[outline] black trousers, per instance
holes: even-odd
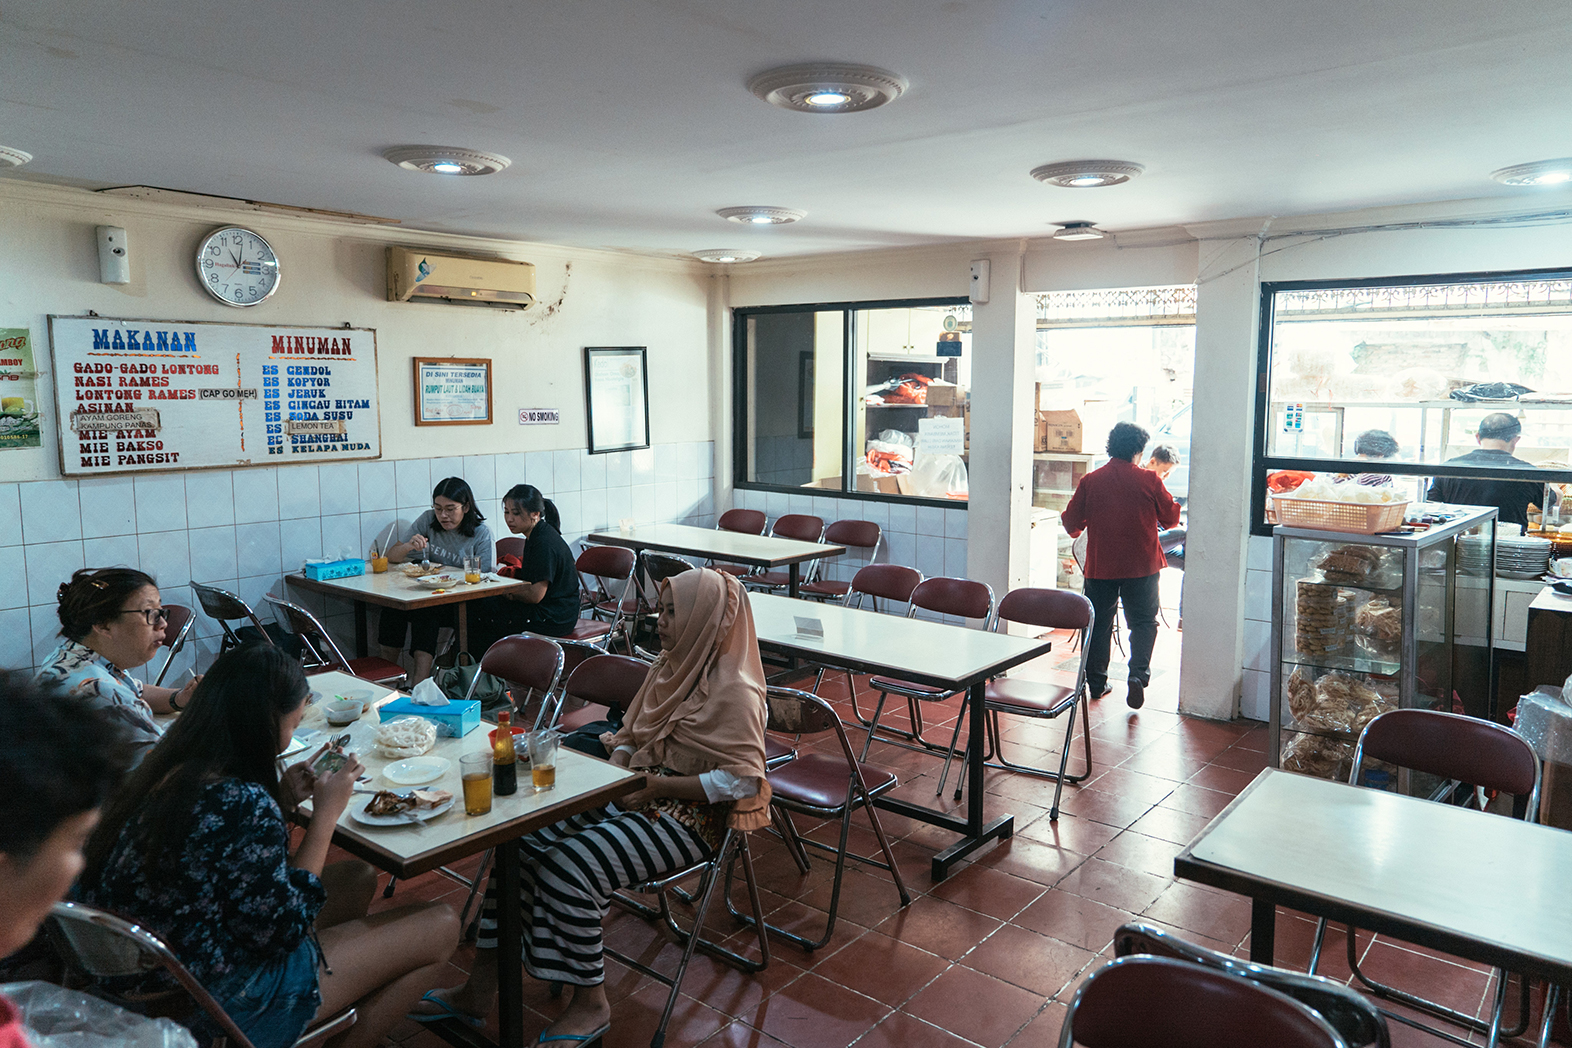
[[[456,613],[451,606],[440,606],[435,608],[419,609],[407,612],[392,608],[381,608],[378,630],[378,642],[383,646],[400,649],[404,648],[406,628],[410,637],[409,648],[411,652],[421,651],[436,655],[438,632],[443,626],[456,627]]]
[[[1088,653],[1087,679],[1091,695],[1098,696],[1106,683],[1116,608],[1122,599],[1129,641],[1128,678],[1144,685],[1150,683],[1150,664],[1158,627],[1160,574],[1153,574],[1145,577],[1125,579],[1085,579],[1085,595],[1093,604],[1095,620]]]

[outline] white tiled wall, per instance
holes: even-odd
[[[783,513],[803,513],[819,516],[827,523],[842,519],[870,520],[880,525],[885,541],[876,558],[881,563],[894,563],[914,567],[926,577],[943,576],[967,578],[967,511],[963,508],[916,506],[869,500],[736,489],[733,496],[736,507],[763,510],[772,524]],[[868,561],[859,551],[851,550],[845,555],[824,561],[823,576],[847,582]],[[919,611],[919,616],[960,624],[963,620]]]
[[[1263,721],[1268,720],[1270,709],[1270,677],[1271,663],[1270,636],[1272,595],[1272,538],[1253,535],[1248,539],[1247,570],[1245,601],[1243,678],[1240,716]]]
[[[429,506],[432,486],[449,475],[465,477],[496,538],[508,534],[497,499],[514,483],[532,483],[557,502],[569,542],[631,516],[639,523],[674,522],[714,526],[712,443],[665,444],[649,450],[593,456],[577,450],[99,478],[0,484],[0,611],[0,667],[36,667],[59,642],[55,593],[79,567],[132,566],[155,576],[164,602],[197,608],[189,584],[193,580],[237,592],[265,621],[271,619],[263,594],[286,595],[282,575],[309,558],[345,554],[359,556],[396,520],[406,525]],[[351,606],[292,590],[293,599],[321,615],[346,646],[353,633]],[[178,657],[170,678],[195,660],[205,666],[216,650],[217,624],[198,612],[193,643]],[[150,664],[149,678],[162,664],[162,654]]]

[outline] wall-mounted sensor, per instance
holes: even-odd
[[[990,260],[974,260],[970,264],[970,284],[969,297],[971,302],[975,304],[986,304],[989,300]]]
[[[96,231],[102,284],[125,284],[130,282],[130,271],[127,236],[124,228],[111,226],[97,226]]]

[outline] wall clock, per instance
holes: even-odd
[[[254,306],[266,300],[276,291],[280,280],[280,265],[277,255],[266,240],[251,230],[235,226],[215,229],[203,239],[197,250],[195,264],[199,281],[209,294],[228,305],[236,307]]]

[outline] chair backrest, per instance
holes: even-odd
[[[1351,1048],[1390,1048],[1390,1032],[1385,1019],[1373,1002],[1348,986],[1326,978],[1256,964],[1198,946],[1162,929],[1140,922],[1132,922],[1119,927],[1114,938],[1115,956],[1147,955],[1171,958],[1228,972],[1286,994],[1315,1011],[1333,1027]]]
[[[694,565],[683,558],[647,550],[642,553],[645,575],[658,591],[658,584],[666,579],[693,569]]]
[[[284,621],[288,628],[301,642],[303,661],[307,662],[307,669],[330,667],[353,675],[348,659],[315,616],[301,606],[267,594],[264,598],[283,614]]]
[[[650,664],[628,655],[598,654],[587,659],[574,668],[563,687],[564,695],[590,703],[604,705],[614,710],[625,711],[648,676]]]
[[[882,531],[877,522],[847,519],[835,521],[829,525],[825,531],[823,541],[830,544],[866,549],[870,550],[869,559],[873,559],[882,537]]]
[[[630,577],[636,563],[636,556],[632,550],[625,547],[605,545],[606,546],[586,546],[576,559],[575,565],[578,572],[604,579],[624,580]]]
[[[1082,630],[1090,627],[1093,620],[1093,606],[1085,596],[1069,590],[1023,587],[1010,591],[999,603],[997,617],[1001,625],[1007,621],[1047,628]]]
[[[856,596],[856,606],[860,606],[862,596],[898,601],[904,603],[910,600],[914,590],[922,581],[922,574],[915,569],[897,564],[870,564],[858,570],[850,583],[850,592]]]
[[[252,610],[238,595],[226,590],[194,582],[190,584],[205,613],[218,622],[222,628],[226,647],[239,645],[243,642],[228,623],[233,620],[246,619],[255,627],[261,638],[271,644],[272,640],[261,622]]]
[[[168,649],[168,654],[162,666],[153,682],[154,686],[162,686],[164,679],[172,665],[175,657],[182,649],[195,623],[195,619],[190,609],[184,606],[173,604],[164,604],[163,608],[167,615],[164,634],[161,645]]]
[[[757,535],[763,535],[767,520],[765,513],[757,510],[734,508],[725,512],[718,518],[717,529],[727,531]]]
[[[918,608],[938,613],[975,619],[984,619],[984,629],[993,627],[994,597],[991,587],[984,583],[954,577],[935,577],[925,579],[912,591],[908,614],[913,616]]]
[[[777,519],[771,531],[771,536],[810,542],[819,542],[824,532],[824,523],[821,517],[805,514],[785,514]]]
[[[1380,714],[1366,725],[1356,746],[1351,781],[1357,783],[1361,761],[1366,757],[1480,787],[1530,798],[1526,816],[1531,822],[1537,817],[1540,765],[1533,747],[1513,730],[1491,722],[1462,715],[1423,709],[1399,709]]]
[[[554,689],[560,677],[564,661],[562,647],[549,638],[527,634],[502,637],[493,643],[482,657],[479,669],[502,679],[512,685],[546,694]],[[474,690],[476,682],[472,680],[470,691]]]
[[[522,557],[525,546],[525,539],[517,536],[508,536],[496,540],[496,559],[500,563],[503,556]]]
[[[766,699],[767,719],[766,730],[780,734],[795,735],[808,735],[830,732],[835,734],[848,767],[848,799],[853,792],[867,799],[867,788],[860,764],[841,720],[827,701],[815,694],[795,689],[771,686],[767,688]]]
[[[1059,1048],[1078,1044],[1090,1048],[1348,1048],[1346,1043],[1321,1015],[1286,995],[1238,976],[1178,960],[1146,956],[1132,956],[1113,960],[1084,980],[1072,1000],[1060,1031]]]

